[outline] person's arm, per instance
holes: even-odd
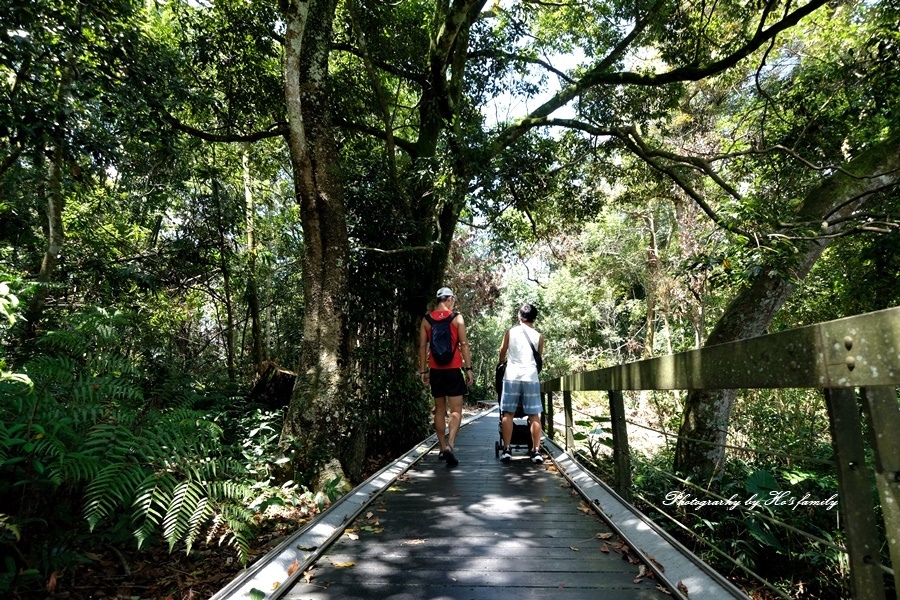
[[[465,324],[461,314],[453,321],[456,323],[458,334],[458,344],[465,368],[467,385],[471,386],[474,381],[474,375],[469,345],[467,340]]]
[[[420,378],[426,385],[430,376],[429,374],[427,358],[428,344],[428,337],[427,330],[428,325],[426,319],[422,319],[420,326],[419,343],[419,370]]]
[[[509,330],[507,330],[504,335],[501,345],[499,356],[499,362],[503,363],[507,361],[507,354],[509,346]]]
[[[545,337],[541,334],[539,332],[539,341],[537,349],[539,355],[543,356],[544,349],[544,345]]]

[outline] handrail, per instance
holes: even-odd
[[[541,391],[662,390],[813,388],[844,388],[900,385],[900,307],[888,309],[743,340],[597,370],[571,374],[543,382]]]
[[[859,416],[861,407],[870,430],[869,442],[875,458],[875,483],[879,491],[891,561],[896,568],[900,561],[900,513],[900,416],[896,389],[900,384],[900,307],[840,319],[753,338],[586,372],[574,373],[543,382],[541,388],[546,398],[548,435],[553,435],[553,392],[562,392],[566,427],[564,434],[566,449],[574,445],[571,393],[575,391],[608,391],[613,438],[616,490],[627,499],[631,493],[631,467],[622,391],[661,390],[760,389],[802,388],[823,390],[828,411],[838,480],[840,504],[844,517],[854,598],[858,600],[880,600],[885,598],[883,567],[878,560],[879,544],[871,491],[871,475],[864,467],[866,450]]]

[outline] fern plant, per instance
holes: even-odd
[[[0,382],[0,491],[1,505],[17,507],[0,518],[0,553],[11,558],[0,565],[0,593],[22,583],[23,563],[15,557],[31,555],[44,573],[63,568],[74,558],[70,549],[90,544],[89,533],[129,533],[140,547],[158,541],[190,552],[202,540],[233,546],[244,563],[249,557],[254,516],[271,504],[302,501],[294,486],[279,488],[271,484],[265,462],[275,451],[277,439],[271,423],[233,424],[242,420],[223,410],[198,410],[196,385],[177,372],[170,381],[148,373],[141,349],[124,346],[121,341],[132,338],[128,319],[120,313],[96,309],[72,316],[65,330],[50,332],[39,341],[40,352],[25,364],[20,375],[3,372]],[[59,507],[81,505],[84,526],[78,534],[77,523],[63,523],[58,540],[36,539],[28,524],[40,519],[48,523],[78,512]]]

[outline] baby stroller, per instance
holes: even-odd
[[[520,398],[513,419],[513,429],[510,441],[510,449],[518,449],[527,448],[529,452],[532,450],[532,440],[529,420],[525,414]],[[499,404],[502,394],[502,388],[503,376],[505,372],[505,363],[500,363],[497,367],[495,377],[495,390],[497,394]],[[500,411],[500,419],[498,425],[499,440],[495,442],[495,457],[499,457],[500,453],[503,448],[502,427],[502,411]]]

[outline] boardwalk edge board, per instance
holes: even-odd
[[[638,551],[648,568],[653,571],[656,579],[676,597],[685,600],[719,600],[726,598],[749,600],[748,596],[720,574],[698,559],[688,550],[651,520],[621,498],[616,492],[585,469],[567,452],[545,437],[543,443],[561,475],[566,478],[607,524],[614,531],[632,548]],[[679,588],[679,583],[687,588],[687,596]]]
[[[437,435],[431,435],[398,459],[385,467],[342,497],[314,519],[239,574],[226,586],[210,598],[210,600],[247,600],[254,597],[250,594],[254,589],[264,594],[259,600],[276,600],[288,592],[309,566],[316,562],[326,549],[343,534],[345,525],[351,522],[404,473],[430,452],[437,443]],[[496,411],[496,406],[462,420],[461,427]]]

